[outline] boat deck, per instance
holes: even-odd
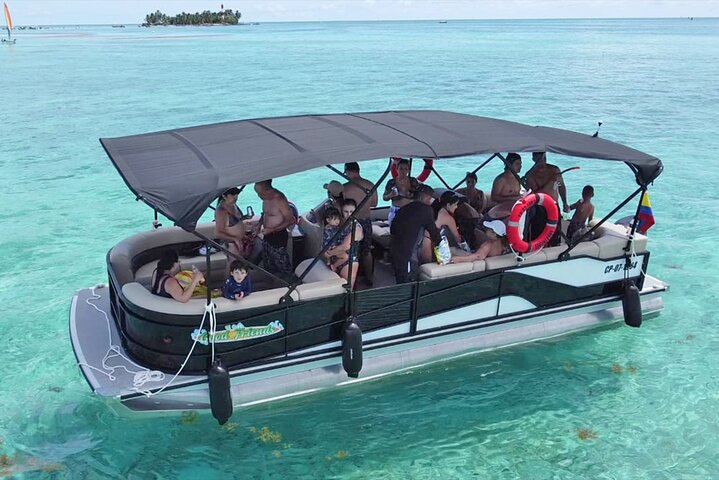
[[[136,372],[148,372],[148,369],[137,364],[127,357],[122,346],[117,326],[110,313],[110,293],[108,287],[95,287],[90,289],[79,290],[73,298],[70,316],[70,331],[73,345],[79,366],[94,391],[99,395],[111,397],[134,393],[138,391],[134,386]],[[153,381],[147,381],[139,390],[144,390],[162,387],[170,380],[171,374]],[[180,375],[174,384],[179,384],[204,380],[206,376]],[[110,350],[111,346],[117,346],[121,355]],[[106,331],[107,335],[102,335],[101,331]],[[81,344],[83,350],[78,350]],[[114,381],[110,376],[114,376]]]

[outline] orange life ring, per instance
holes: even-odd
[[[512,208],[508,221],[507,234],[509,243],[514,250],[519,253],[529,253],[540,249],[549,242],[557,228],[559,220],[559,209],[555,200],[550,196],[544,193],[530,193],[516,202]],[[530,242],[525,241],[522,236],[522,232],[519,231],[519,223],[522,216],[527,210],[536,205],[541,206],[547,211],[547,222],[545,228],[537,238]]]

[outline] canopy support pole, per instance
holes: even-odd
[[[433,165],[431,168],[431,170],[444,185],[447,189],[452,190],[452,189],[450,186],[444,179],[436,170]]]
[[[630,256],[629,254],[632,249],[632,245],[634,240],[634,236],[638,227],[638,221],[640,212],[644,198],[646,194],[646,188],[647,187],[643,186],[635,214],[633,218],[631,229],[629,237],[627,244],[624,249],[625,252],[627,252],[627,263],[629,264],[630,260]]]
[[[154,219],[152,223],[154,229],[155,228],[156,229],[162,226],[163,225],[159,222],[158,213],[157,209],[153,209],[154,213]]]
[[[386,169],[380,178],[365,196],[363,200],[358,204],[356,210],[350,218],[343,221],[339,227],[338,230],[327,245],[325,245],[313,260],[297,279],[296,281],[289,285],[289,290],[282,298],[288,297],[302,282],[303,280],[324,254],[329,249],[329,245],[338,237],[342,230],[350,221],[354,221],[356,212],[360,210],[368,202],[371,197],[377,190],[379,186],[386,178],[389,174],[391,170],[392,161],[390,160]]]
[[[476,168],[469,173],[474,174],[484,167],[493,159],[499,154],[495,153],[486,160]],[[467,175],[465,175],[465,177],[450,190],[455,190],[461,186],[467,179]]]
[[[646,186],[641,186],[604,217],[593,227],[583,235],[578,240],[574,245],[569,245],[568,248],[559,255],[559,259],[562,260],[568,258],[570,251],[587,236],[594,232],[603,224],[613,215],[628,203],[635,197],[640,193],[642,193],[646,190]],[[640,206],[641,204],[641,198],[640,200]]]
[[[214,240],[194,230],[191,232],[196,236],[215,248],[223,252],[232,258],[240,261],[244,264],[254,269],[256,269],[266,274],[272,278],[279,281],[286,286],[290,286],[290,283],[283,279],[264,269],[242,257],[232,252]]]
[[[355,318],[355,304],[353,290],[354,292],[354,282],[352,281],[353,267],[352,251],[355,246],[355,231],[357,224],[357,220],[354,216],[354,211],[349,220],[351,221],[351,238],[348,267],[347,289],[349,294],[348,297],[348,304],[347,309],[351,317]],[[359,263],[359,250],[357,246],[357,260]]]

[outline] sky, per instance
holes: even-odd
[[[167,14],[208,10],[219,11],[223,1],[225,8],[242,11],[242,20],[247,22],[298,21],[389,20],[560,18],[625,18],[648,17],[719,17],[719,0],[254,0],[215,0],[5,0],[10,8],[15,25],[92,24],[141,23],[147,13],[158,9]]]

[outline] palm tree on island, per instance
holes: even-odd
[[[183,12],[174,16],[169,16],[158,10],[145,16],[145,22],[141,25],[146,27],[153,26],[180,25],[237,25],[241,17],[241,12],[230,9],[224,9],[224,5],[221,5],[221,12],[212,12],[208,10],[194,13],[194,14]]]

